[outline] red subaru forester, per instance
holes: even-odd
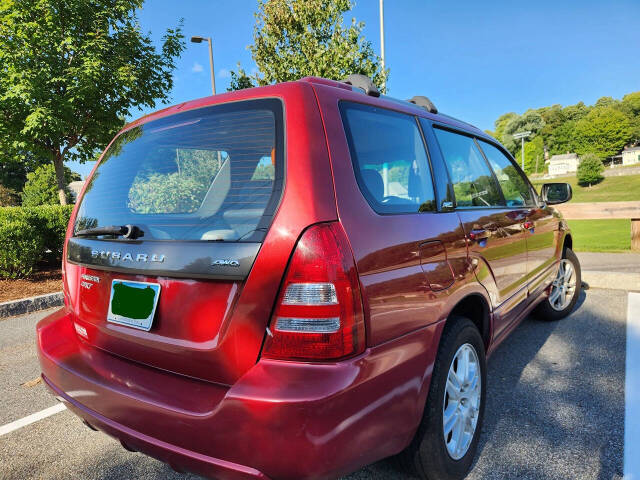
[[[539,196],[505,148],[479,129],[440,113],[425,96],[402,101],[382,96],[368,78],[352,74],[344,83],[316,78],[229,93],[177,105],[133,122],[115,137],[90,176],[69,222],[63,265],[65,307],[38,323],[37,336],[43,379],[54,394],[89,425],[117,438],[125,447],[165,461],[176,469],[221,479],[332,479],[394,454],[410,472],[431,480],[463,478],[473,461],[482,424],[486,389],[486,358],[532,309],[543,319],[558,319],[571,313],[581,291],[580,269],[566,222],[549,205],[571,199],[568,184],[546,184]]]

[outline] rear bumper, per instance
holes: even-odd
[[[38,348],[44,380],[54,394],[91,425],[117,438],[128,448],[140,451],[168,463],[176,469],[219,479],[306,479],[334,478],[399,451],[411,440],[421,416],[442,324],[435,324],[367,351],[358,357],[334,364],[313,364],[260,360],[231,387],[187,378],[128,361],[88,346],[78,337],[68,316],[61,310],[38,323]]]
[[[43,378],[45,383],[58,399],[64,402],[69,409],[82,418],[93,427],[106,433],[118,439],[126,449],[141,452],[158,459],[170,465],[176,470],[182,472],[187,471],[211,477],[237,480],[256,479],[269,480],[267,476],[255,469],[190,451],[135,431],[123,425],[113,421],[77,402],[59,389],[43,374]]]

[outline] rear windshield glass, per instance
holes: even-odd
[[[282,189],[283,164],[282,125],[282,104],[276,99],[261,99],[196,109],[147,123],[122,133],[109,148],[91,179],[81,201],[75,225],[75,232],[97,227],[135,225],[143,231],[143,239],[170,240],[261,241],[270,223]]]

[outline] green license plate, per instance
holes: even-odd
[[[139,282],[114,279],[112,282],[108,314],[106,319],[110,322],[128,326],[142,330],[149,331],[152,325],[159,296],[161,287],[158,283]]]

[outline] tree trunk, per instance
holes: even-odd
[[[58,190],[59,200],[61,205],[67,205],[66,190],[66,184],[64,176],[64,165],[62,156],[59,152],[55,152],[53,160],[55,171]]]

